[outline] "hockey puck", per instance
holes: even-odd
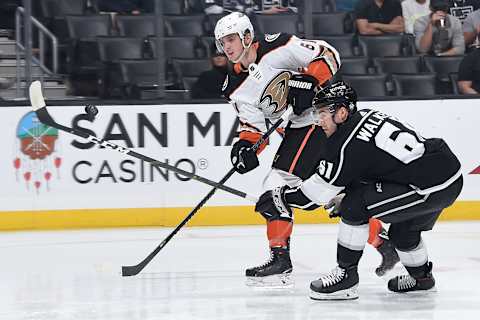
[[[90,104],[85,106],[85,112],[89,117],[89,118],[93,120],[98,113],[98,108],[95,106]]]

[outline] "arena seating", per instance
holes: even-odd
[[[155,59],[157,55],[155,18],[152,13],[139,15],[100,14],[96,1],[78,0],[45,0],[39,2],[39,13],[49,28],[60,37],[61,48],[65,48],[65,70],[71,76],[86,74],[102,83],[101,95],[105,97],[126,96],[138,96],[139,88],[153,88],[157,78],[155,74],[157,67]],[[336,12],[335,0],[317,0],[312,2],[313,8],[312,22],[313,38],[326,41],[339,51],[343,63],[338,77],[351,82],[362,97],[371,97],[420,94],[457,94],[458,89],[452,79],[456,79],[459,64],[463,56],[447,57],[417,56],[412,35],[360,36],[356,33],[353,14],[345,12]],[[197,0],[164,0],[164,38],[166,81],[167,88],[188,89],[201,72],[210,69],[210,49],[214,41],[213,33],[216,22],[227,13],[207,16],[199,10]],[[257,14],[252,17],[256,34],[286,32],[303,37],[305,29],[301,12],[297,14]],[[405,84],[409,80],[425,84],[415,86]],[[434,84],[430,83],[434,75]]]

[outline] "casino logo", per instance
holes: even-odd
[[[13,164],[17,182],[23,184],[27,190],[33,190],[38,194],[43,190],[49,191],[51,182],[53,178],[60,179],[59,169],[62,163],[62,159],[58,153],[58,130],[41,123],[34,112],[29,112],[21,118],[17,126],[16,134],[15,153]]]

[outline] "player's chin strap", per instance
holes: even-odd
[[[246,38],[242,39],[242,45],[244,49],[243,50],[241,54],[237,59],[231,61],[234,63],[239,63],[243,58],[247,52],[248,50],[251,46],[253,42],[253,39],[251,40],[249,45],[247,46],[245,43],[245,39]]]

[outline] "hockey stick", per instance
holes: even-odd
[[[122,266],[122,276],[132,276],[136,275],[142,271],[146,266],[158,253],[188,221],[192,218],[201,207],[212,197],[218,187],[214,186],[212,190],[203,198],[187,216],[146,258],[136,265],[130,266]],[[259,148],[274,131],[280,126],[282,122],[288,119],[293,111],[292,108],[288,108],[284,113],[281,118],[276,121],[267,131],[260,139],[260,140],[256,142],[252,148],[255,152]],[[235,168],[233,168],[228,171],[228,173],[220,180],[219,185],[223,185],[235,172]]]
[[[125,147],[120,146],[108,141],[100,139],[81,130],[65,126],[58,123],[54,120],[48,112],[42,92],[41,87],[41,83],[38,81],[34,81],[31,85],[29,89],[31,105],[39,120],[44,124],[83,138],[98,145],[112,149],[124,154],[126,154],[149,163],[155,166],[163,168],[192,179],[241,197],[253,202],[257,202],[257,198],[246,193],[227,186],[221,183],[219,183],[168,164],[146,156]]]

